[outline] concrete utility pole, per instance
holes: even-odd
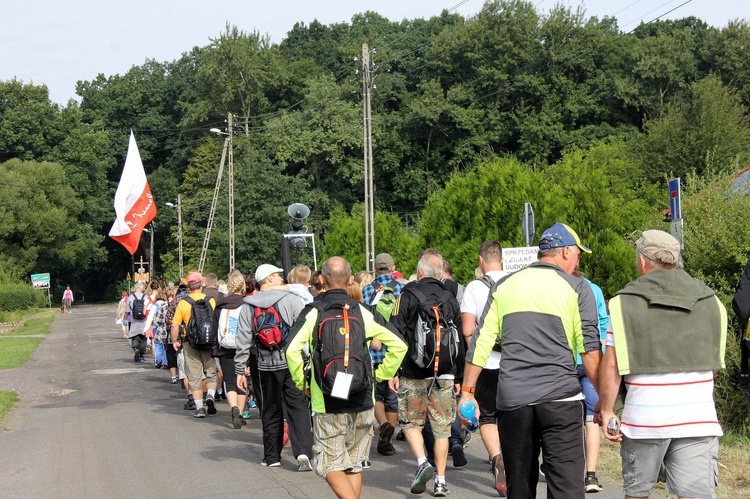
[[[370,60],[370,52],[367,44],[362,44],[362,74],[363,90],[364,112],[364,172],[365,194],[365,225],[366,267],[368,271],[373,272],[374,268],[375,243],[374,240],[374,203],[373,180],[372,130],[372,125],[370,99],[370,91],[373,87],[372,82]]]
[[[234,210],[234,194],[233,171],[233,117],[230,112],[228,115],[228,174],[228,193],[229,215],[229,272],[235,269],[235,233]]]
[[[178,240],[179,262],[179,276],[181,280],[183,277],[183,241],[182,228],[181,205],[181,196],[179,193],[177,196],[177,203],[178,225]]]
[[[151,224],[150,231],[150,239],[149,262],[149,274],[151,280],[155,279],[156,275],[154,269],[154,223],[152,219]]]
[[[183,276],[183,251],[182,228],[181,205],[181,196],[179,193],[177,196],[177,203],[176,205],[170,202],[166,202],[165,205],[169,207],[177,210],[178,222],[178,233],[177,237],[178,241],[179,261],[179,276],[181,280]]]
[[[230,135],[225,139],[218,173],[213,196],[203,244],[199,260],[198,271],[202,274],[205,263],[210,236],[214,218],[217,201],[223,174],[223,171],[231,135]]]
[[[206,232],[199,262],[199,272],[203,272],[211,230],[213,223],[217,201],[221,183],[225,161],[228,155],[228,205],[229,218],[228,223],[229,245],[229,272],[235,269],[235,234],[234,211],[234,193],[233,170],[233,117],[232,113],[228,113],[227,128],[227,132],[223,132],[217,128],[210,129],[211,132],[221,135],[226,135],[218,174],[211,206]]]

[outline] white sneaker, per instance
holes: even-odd
[[[312,471],[312,466],[309,457],[304,454],[300,454],[297,459],[298,467],[298,471],[301,472]]]

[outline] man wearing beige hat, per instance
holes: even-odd
[[[611,321],[599,377],[600,417],[607,439],[621,442],[625,497],[648,497],[657,483],[662,462],[666,470],[667,490],[681,497],[713,498],[718,478],[718,438],[722,434],[713,399],[714,372],[724,367],[727,321],[726,310],[714,292],[699,280],[691,277],[680,268],[680,244],[674,237],[660,230],[647,230],[636,243],[636,262],[640,277],[623,288],[609,303]],[[621,420],[614,413],[614,406],[622,381],[627,388]]]

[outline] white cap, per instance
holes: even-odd
[[[273,265],[269,264],[262,264],[256,269],[255,274],[255,278],[257,282],[259,282],[265,279],[270,275],[276,273],[282,273],[283,275],[284,270]]]

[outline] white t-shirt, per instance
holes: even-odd
[[[717,416],[713,398],[714,378],[712,371],[701,371],[659,374],[639,374],[625,375],[624,380],[627,390],[621,421],[621,428],[624,435],[632,439],[656,439],[713,436],[723,435]],[[606,346],[615,346],[611,327],[606,336]]]
[[[490,288],[485,283],[478,280],[473,280],[465,288],[461,304],[461,312],[473,314],[476,316],[477,325],[481,318],[485,308],[489,295]],[[486,369],[499,369],[500,363],[501,353],[493,350],[487,360]],[[510,273],[506,271],[500,270],[498,271],[490,271],[486,273],[496,282]]]
[[[304,284],[295,283],[293,284],[288,284],[290,291],[296,296],[300,298],[305,305],[309,304],[314,300],[308,289]]]

